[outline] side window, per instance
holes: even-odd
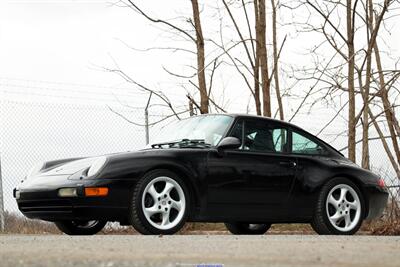
[[[275,127],[264,122],[252,121],[247,121],[245,124],[245,131],[244,138],[245,138],[242,149],[247,150],[253,151],[274,152],[283,152],[287,151],[287,130],[281,127]]]
[[[277,129],[272,129],[273,141],[274,141],[275,151],[279,152],[283,152],[287,151],[287,130],[282,128],[275,128]]]
[[[236,123],[233,128],[229,135],[229,136],[238,138],[241,142],[243,144],[242,138],[243,134],[243,122],[242,120],[237,122]]]
[[[309,154],[318,155],[323,154],[324,150],[323,149],[320,145],[304,136],[296,132],[293,132],[292,137],[292,153],[297,154]]]

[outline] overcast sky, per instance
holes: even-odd
[[[114,67],[116,62],[135,77],[139,77],[143,83],[153,87],[159,86],[165,76],[165,72],[160,71],[162,61],[157,53],[149,53],[133,52],[119,40],[132,44],[138,48],[144,48],[156,40],[160,32],[152,30],[141,17],[137,16],[129,9],[112,6],[105,1],[55,1],[3,1],[0,10],[0,74],[2,89],[13,90],[21,90],[30,88],[14,88],[6,84],[40,87],[47,87],[36,82],[45,81],[60,83],[66,83],[59,86],[53,84],[47,85],[52,88],[63,89],[67,95],[71,88],[77,90],[98,92],[111,90],[117,94],[123,93],[117,89],[129,87],[121,78],[115,75],[101,71],[101,67]],[[169,60],[168,55],[164,55],[164,60]],[[17,80],[4,80],[4,78]],[[163,83],[164,88],[168,83]]]
[[[33,81],[47,81],[66,84],[58,86],[52,85],[46,86],[68,92],[72,89],[85,91],[104,92],[112,91],[117,94],[125,94],[119,88],[132,88],[116,75],[101,71],[102,67],[115,67],[116,64],[134,78],[152,88],[162,90],[171,97],[184,98],[185,90],[181,86],[188,82],[178,81],[166,73],[163,67],[180,74],[192,74],[186,65],[194,65],[193,57],[183,53],[174,53],[167,51],[138,52],[128,48],[125,44],[140,49],[173,45],[192,48],[192,44],[183,42],[180,38],[169,39],[168,33],[164,33],[162,26],[154,26],[129,8],[124,8],[113,5],[116,1],[86,0],[46,0],[42,1],[0,0],[0,80],[2,90],[21,90],[25,88],[15,88],[15,84],[30,87],[47,87]],[[231,111],[240,112],[245,111],[250,95],[237,73],[231,68],[217,75],[220,82],[215,85],[216,99],[226,104]],[[318,37],[298,33],[295,27],[280,27],[279,42],[287,33],[288,37],[282,56],[282,64],[291,65],[307,65],[311,60],[306,51],[318,43]],[[190,16],[190,2],[181,0],[155,1],[136,1],[139,5],[151,15],[176,21],[179,16]],[[219,37],[219,24],[215,8],[222,5],[220,1],[214,1],[202,12],[204,36],[214,38]],[[392,20],[387,25],[384,41],[386,47],[390,47],[391,57],[399,58],[400,30]],[[298,21],[305,15],[303,11],[292,14],[286,9],[280,9],[280,20],[285,23],[291,20],[293,14]],[[236,33],[224,28],[224,39],[237,39]],[[211,56],[216,48],[207,44],[206,53]],[[224,88],[230,92],[223,99],[219,98]],[[290,107],[293,104],[289,101],[285,103]],[[93,87],[78,86],[91,84]],[[229,23],[229,19],[225,17],[225,23]],[[193,90],[190,86],[186,86],[187,90]],[[239,20],[239,24],[243,24],[244,20]],[[3,79],[18,79],[13,81]],[[303,90],[300,86],[297,91]]]

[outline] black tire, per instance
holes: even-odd
[[[237,222],[233,223],[225,223],[225,225],[229,232],[235,235],[262,235],[266,233],[269,229],[271,226],[271,224],[260,224],[240,223]]]
[[[326,183],[321,189],[318,198],[313,217],[311,223],[312,228],[320,235],[352,235],[356,233],[360,228],[365,217],[365,206],[364,199],[362,193],[358,187],[353,182],[348,179],[344,178],[334,178]],[[330,221],[328,217],[328,213],[326,205],[329,192],[337,185],[346,185],[352,188],[356,193],[360,201],[361,210],[360,211],[360,215],[357,224],[350,230],[346,231],[338,230]]]
[[[92,224],[87,224],[91,222],[89,221],[59,221],[55,222],[55,224],[58,229],[64,233],[68,235],[92,235],[96,234],[102,230],[106,224],[108,222],[104,221],[93,221]]]
[[[180,230],[184,225],[189,215],[191,207],[191,202],[190,195],[188,189],[186,185],[180,177],[176,174],[168,170],[160,169],[158,170],[154,170],[144,175],[136,185],[133,191],[129,212],[129,221],[134,228],[140,233],[146,235],[170,235],[174,234]],[[183,213],[183,215],[178,223],[174,227],[167,229],[161,229],[157,228],[150,223],[146,217],[143,210],[142,205],[142,198],[145,189],[148,184],[158,177],[167,177],[171,179],[177,183],[181,188],[183,192],[185,200],[185,207]]]

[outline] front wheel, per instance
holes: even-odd
[[[225,223],[225,225],[229,232],[235,235],[262,235],[266,233],[269,229],[271,226],[271,224],[260,224],[240,223],[237,222],[233,223]]]
[[[94,220],[90,221],[61,221],[55,222],[56,227],[61,231],[66,234],[69,235],[92,235],[96,234],[102,230],[106,224],[108,222],[104,221],[101,221]]]
[[[351,235],[356,233],[359,229],[363,221],[365,210],[363,197],[361,191],[354,183],[347,179],[343,178],[335,178],[326,183],[322,188],[320,192],[315,211],[311,224],[313,228],[318,234],[329,235]]]
[[[139,232],[143,234],[165,234],[163,235],[173,234],[179,231],[185,223],[189,213],[190,205],[189,192],[183,180],[176,174],[168,170],[155,170],[148,173],[139,181],[134,190],[131,203],[129,219],[134,228]]]

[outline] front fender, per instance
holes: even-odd
[[[133,187],[147,172],[157,169],[167,169],[174,172],[187,182],[187,185],[195,195],[195,203],[200,205],[200,196],[205,195],[206,186],[204,182],[207,168],[206,161],[208,151],[196,149],[193,150],[189,149],[169,150],[171,149],[156,149],[146,151],[110,156],[106,165],[98,176],[99,178],[116,179],[125,179],[130,181],[129,184]]]

